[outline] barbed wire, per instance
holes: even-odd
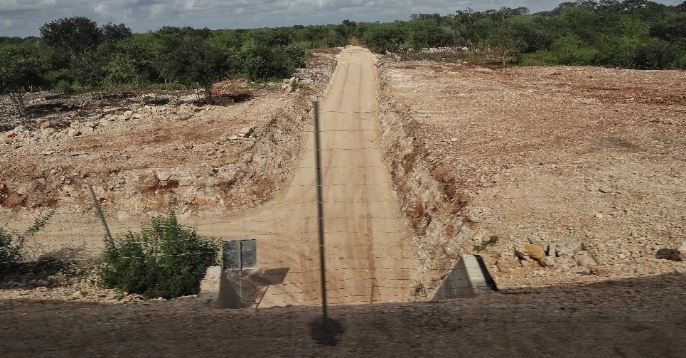
[[[379,132],[375,129],[366,129],[362,128],[364,129],[332,129],[326,130],[328,129],[323,129],[319,131],[321,133],[325,133],[334,132],[334,133],[339,132],[347,132],[351,133],[366,132]],[[305,130],[304,133],[315,133],[315,131],[313,131]],[[325,139],[325,136],[324,138],[321,139]]]

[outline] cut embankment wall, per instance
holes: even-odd
[[[380,89],[378,94],[379,116],[382,128],[382,140],[385,150],[385,158],[390,168],[393,181],[401,206],[403,214],[408,218],[415,233],[415,243],[419,261],[419,274],[422,285],[428,291],[435,289],[462,254],[462,245],[469,229],[465,224],[461,211],[465,204],[461,198],[455,184],[456,180],[450,174],[438,170],[425,161],[427,152],[417,134],[420,125],[413,118],[410,108],[394,98],[388,86],[388,76],[382,61],[378,67]]]

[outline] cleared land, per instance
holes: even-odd
[[[500,241],[483,252],[502,286],[522,286],[594,281],[608,277],[624,277],[686,270],[686,263],[657,259],[659,249],[677,249],[686,236],[686,80],[684,71],[642,71],[576,67],[533,67],[496,69],[426,62],[387,62],[382,67],[383,87],[389,110],[401,118],[400,124],[389,123],[388,133],[401,127],[412,144],[410,159],[402,158],[390,151],[388,156],[403,166],[394,166],[396,182],[404,192],[404,209],[426,241],[440,247],[432,253],[434,259],[451,261],[461,252],[474,252],[474,246],[496,234]],[[531,261],[519,265],[513,257],[514,249],[522,250],[530,241],[544,248],[553,242],[561,254],[554,266],[544,268]],[[442,191],[431,203],[422,199],[423,192],[408,192],[407,181],[417,170],[408,164],[424,165]],[[430,204],[439,209],[425,214],[412,200],[423,203],[422,209]],[[425,230],[440,221],[457,224],[443,226],[440,231]],[[592,260],[580,265],[579,254]]]
[[[686,263],[655,258],[659,250],[676,248],[684,240],[686,77],[683,72],[650,72],[560,67],[493,69],[432,63],[380,63],[366,50],[352,47],[343,51],[322,105],[325,223],[328,234],[329,295],[335,306],[330,312],[346,329],[336,348],[315,345],[307,326],[320,312],[314,307],[278,307],[243,310],[214,310],[191,298],[117,304],[112,292],[100,291],[85,283],[49,284],[45,287],[2,289],[0,296],[0,356],[138,355],[197,356],[235,355],[240,356],[512,356],[555,357],[604,356],[677,357],[685,337]],[[144,205],[189,205],[184,217],[204,233],[222,237],[257,237],[259,267],[279,273],[286,279],[266,286],[259,307],[319,304],[312,128],[297,116],[308,109],[292,101],[314,92],[289,97],[271,92],[259,95],[251,102],[208,112],[237,110],[231,120],[261,113],[250,106],[270,111],[297,107],[295,127],[272,121],[257,122],[254,137],[239,128],[252,121],[238,121],[227,136],[248,143],[267,137],[266,146],[254,145],[216,157],[251,156],[239,168],[245,175],[231,187],[240,207],[223,206],[219,197],[206,206],[185,204],[184,183],[196,191],[194,181],[170,169],[157,170]],[[474,298],[434,303],[384,303],[424,298],[461,253],[468,253],[490,235],[499,235],[500,241],[482,251],[503,291]],[[96,234],[73,242],[75,234],[99,230],[95,220],[61,223],[59,219],[32,243],[58,247],[82,244],[97,251],[100,240]],[[211,148],[221,145],[212,138],[225,127],[197,115],[169,127],[176,128],[199,121],[184,134],[150,146],[163,158],[165,150],[209,127],[209,141],[195,138],[183,153],[192,153],[196,142]],[[4,145],[45,167],[81,139],[63,139],[43,154],[40,141],[24,149],[12,141]],[[531,260],[516,261],[514,252],[530,242],[562,248],[554,266],[542,267]],[[214,158],[209,150],[188,162],[190,155],[175,157],[167,166],[199,164]],[[26,217],[31,197],[8,209],[6,194],[4,199],[7,218]],[[135,226],[140,219],[123,216],[114,221],[118,231]],[[296,162],[297,149],[287,153],[272,151],[280,142],[303,148]],[[111,134],[122,147],[127,133],[137,133],[137,126]],[[145,164],[147,147],[126,154]],[[22,183],[23,178],[10,170],[3,172],[3,180]],[[62,212],[63,217],[88,212],[86,199],[77,210]],[[144,197],[144,187],[132,186],[133,201]],[[33,191],[9,185],[16,198]],[[3,165],[22,166],[5,154]],[[127,190],[107,188],[105,198]],[[152,133],[164,132],[167,122],[161,122]],[[96,178],[117,178],[116,171]],[[579,251],[591,262],[578,262]],[[218,175],[210,164],[208,177]],[[209,190],[222,191],[214,181]],[[266,185],[251,193],[251,185]],[[154,206],[136,207],[145,213]]]
[[[203,104],[197,95],[190,93],[174,93],[131,95],[120,100],[81,98],[62,98],[47,100],[45,94],[29,107],[55,107],[57,102],[70,110],[49,112],[30,121],[34,127],[19,126],[2,133],[0,156],[0,219],[17,228],[26,227],[37,213],[55,209],[55,216],[35,242],[44,245],[44,251],[85,243],[88,248],[99,249],[101,234],[86,187],[92,184],[115,232],[136,227],[148,217],[173,210],[183,219],[208,217],[218,221],[234,212],[256,206],[272,198],[292,175],[292,166],[300,148],[300,135],[305,127],[310,95],[320,95],[328,84],[336,62],[330,53],[315,55],[308,68],[300,72],[285,92],[274,82],[254,89],[239,87],[237,102],[218,105]],[[223,97],[226,92],[236,94],[231,83],[222,83],[214,88]]]

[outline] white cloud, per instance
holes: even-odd
[[[562,1],[532,0],[376,0],[369,1],[361,0],[0,0],[0,19],[4,26],[0,36],[17,35],[37,35],[40,25],[56,18],[72,16],[87,16],[101,23],[110,22],[125,23],[137,31],[154,30],[164,25],[218,28],[269,27],[299,24],[338,23],[345,19],[356,21],[384,21],[407,18],[413,13],[449,13],[468,7],[479,9],[526,6],[535,11],[553,8]],[[664,0],[663,3],[674,4],[682,0]],[[12,26],[4,25],[12,21]]]
[[[12,12],[23,11],[40,10],[53,7],[57,5],[57,0],[0,0],[0,12]]]

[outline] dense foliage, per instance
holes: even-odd
[[[10,270],[20,263],[22,258],[21,253],[21,241],[5,228],[0,227],[0,275]]]
[[[22,94],[32,90],[51,89],[60,92],[149,88],[207,88],[220,79],[230,77],[243,77],[258,81],[290,77],[296,68],[304,65],[306,48],[344,44],[345,40],[333,31],[334,26],[304,27],[246,30],[218,30],[166,27],[154,32],[135,34],[123,24],[108,24],[99,26],[87,17],[59,18],[40,27],[41,38],[0,38],[0,93],[12,95],[19,111],[23,112]]]
[[[513,63],[528,64],[548,64],[593,65],[643,69],[686,68],[686,2],[679,5],[669,6],[645,0],[630,0],[622,1],[610,0],[592,1],[564,2],[551,11],[532,14],[525,8],[478,11],[468,10],[445,16],[434,14],[415,14],[409,21],[381,24],[358,24],[352,31],[365,45],[379,52],[441,47],[465,47],[477,51],[489,50],[503,54]]]
[[[136,293],[152,298],[158,297],[171,298],[198,293],[200,283],[208,267],[214,264],[217,260],[219,247],[216,243],[179,224],[175,215],[154,218],[148,226],[144,227],[140,233],[129,232],[123,238],[118,238],[112,243],[107,243],[105,251],[105,264],[100,271],[100,277],[104,286],[130,293]]]
[[[360,43],[378,52],[399,52],[420,54],[419,49],[437,47],[467,47],[470,53],[498,53],[507,61],[517,64],[562,64],[611,66],[644,69],[686,68],[686,2],[679,5],[669,6],[645,0],[582,0],[561,4],[552,11],[530,14],[526,8],[505,8],[483,11],[461,10],[445,16],[434,14],[416,14],[407,21],[387,23],[358,23],[347,20],[338,25],[296,26],[285,28],[243,30],[218,30],[166,27],[154,32],[134,34],[123,24],[108,24],[100,26],[88,18],[78,17],[55,20],[40,27],[41,38],[0,38],[0,93],[12,95],[19,109],[23,108],[21,93],[40,88],[62,91],[157,87],[178,88],[209,87],[214,81],[226,77],[244,77],[253,80],[279,79],[290,76],[296,68],[303,65],[306,49],[338,46]]]

